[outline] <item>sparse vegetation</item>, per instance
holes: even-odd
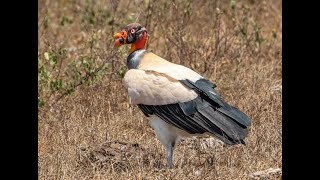
[[[282,2],[274,0],[266,1],[244,0],[218,1],[220,0],[204,1],[178,0],[170,1],[139,0],[135,1],[113,0],[104,1],[98,0],[59,0],[55,1],[39,0],[38,19],[38,95],[38,103],[39,109],[38,118],[38,167],[39,179],[253,179],[258,178],[281,179],[282,159],[282,41],[281,9]],[[121,82],[126,70],[126,60],[128,47],[114,48],[113,34],[127,24],[136,21],[147,27],[149,35],[148,50],[170,61],[190,67],[215,83],[218,90],[227,102],[238,107],[252,118],[252,124],[245,146],[227,146],[214,139],[189,139],[182,142],[175,150],[175,168],[170,170],[165,167],[165,151],[144,117],[137,107],[128,104],[127,93]]]

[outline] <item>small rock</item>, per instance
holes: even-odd
[[[201,171],[200,170],[196,170],[194,174],[197,176],[200,176],[201,175]]]

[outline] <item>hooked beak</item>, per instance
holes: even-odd
[[[122,31],[114,34],[115,44],[116,47],[120,47],[121,45],[126,44],[127,34],[128,33],[124,30]]]

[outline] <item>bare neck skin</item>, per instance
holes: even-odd
[[[129,52],[130,54],[136,50],[141,49],[145,49],[147,42],[148,37],[147,39],[147,34],[145,31],[141,39],[132,44],[130,49]]]

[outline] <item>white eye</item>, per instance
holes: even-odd
[[[133,34],[135,33],[135,29],[131,29],[130,33]]]

